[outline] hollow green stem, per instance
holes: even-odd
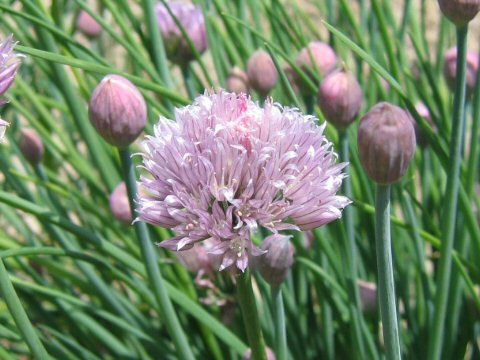
[[[140,242],[141,249],[151,287],[155,295],[156,300],[159,307],[159,312],[162,316],[169,333],[174,343],[180,359],[195,360],[190,347],[177,316],[169,297],[166,287],[157,262],[155,250],[149,236],[147,227],[145,223],[141,221],[135,221],[134,226],[137,237]],[[136,183],[136,178],[129,149],[119,150],[122,166],[122,168],[128,194],[133,217],[136,218],[135,201],[137,192]]]
[[[190,99],[194,99],[196,97],[196,93],[195,88],[193,82],[190,66],[189,64],[184,64],[186,65],[181,66],[181,70],[184,80],[188,95]]]
[[[350,300],[349,306],[352,319],[351,335],[358,354],[358,358],[365,358],[365,349],[361,327],[362,318],[357,280],[357,253],[355,241],[355,234],[353,213],[354,209],[350,206],[345,208],[343,214],[347,237],[347,241],[344,245],[344,250],[347,261],[347,284]],[[341,131],[339,135],[340,143],[340,158],[342,162],[349,162],[349,144],[347,131]],[[353,196],[351,179],[347,178],[342,184],[342,188],[344,195],[351,199]]]
[[[35,359],[39,360],[50,359],[48,354],[40,340],[27,315],[18,297],[12,284],[2,258],[0,258],[0,293],[8,308],[22,336]]]
[[[147,29],[149,36],[149,43],[152,57],[156,68],[165,84],[166,84],[168,88],[172,88],[173,84],[171,77],[163,41],[160,34],[154,9],[154,4],[153,0],[142,0],[142,5]],[[169,110],[173,110],[173,104],[167,100],[166,105]]]
[[[237,294],[243,318],[244,325],[246,330],[249,345],[251,349],[251,360],[266,360],[265,345],[257,310],[252,285],[251,275],[248,269],[243,273],[239,274],[237,277]]]
[[[275,346],[275,350],[276,360],[287,360],[287,342],[286,337],[285,316],[283,300],[281,286],[271,287],[271,293],[273,310],[274,322]]]
[[[457,63],[456,80],[452,119],[452,128],[449,152],[449,160],[447,170],[447,180],[442,217],[441,216],[442,241],[440,261],[439,260],[434,312],[435,316],[431,330],[431,336],[429,345],[428,360],[436,360],[441,358],[445,320],[452,264],[452,254],[454,242],[454,234],[458,202],[459,182],[461,160],[462,132],[464,120],[464,107],[466,92],[466,59],[468,26],[457,27]]]
[[[396,308],[396,302],[394,285],[393,266],[391,241],[390,232],[390,185],[385,185],[377,184],[375,204],[375,232],[377,257],[378,279],[379,298],[382,322],[383,324],[383,334],[385,345],[386,359],[393,360],[401,359],[401,355],[398,324]]]

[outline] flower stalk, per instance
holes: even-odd
[[[140,243],[142,255],[144,259],[147,272],[151,286],[154,292],[159,309],[169,333],[174,343],[180,359],[193,360],[194,357],[170,299],[157,262],[155,250],[149,236],[147,227],[145,223],[137,220],[134,224],[135,231]],[[128,194],[133,217],[136,218],[135,199],[137,193],[135,171],[131,159],[131,155],[128,149],[119,150],[122,166],[122,168]]]
[[[267,360],[266,356],[264,339],[262,333],[253,291],[250,271],[247,269],[244,273],[240,273],[237,277],[237,295],[240,306],[250,348],[252,349],[251,356],[251,360]]]
[[[285,316],[283,298],[281,288],[281,286],[271,287],[271,294],[273,310],[274,324],[275,346],[274,351],[275,349],[276,360],[287,360],[287,342],[286,337]]]
[[[441,359],[441,354],[443,341],[444,328],[452,267],[452,255],[455,236],[455,228],[458,200],[460,168],[461,163],[462,134],[464,127],[465,118],[464,113],[464,106],[466,95],[466,65],[468,25],[457,26],[457,69],[453,109],[452,120],[452,128],[449,152],[449,159],[447,171],[447,180],[442,217],[441,216],[442,234],[441,256],[438,267],[438,273],[434,311],[435,315],[433,324],[430,331],[431,335],[428,354],[430,360]]]
[[[393,266],[391,241],[390,230],[390,185],[377,184],[375,204],[375,230],[377,261],[379,298],[386,354],[386,358],[390,360],[396,360],[401,359],[401,353],[399,337],[399,332],[396,308],[396,302],[394,285]]]

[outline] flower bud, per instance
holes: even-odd
[[[447,50],[444,57],[444,64],[443,71],[447,84],[453,92],[455,88],[456,78],[457,48],[454,47]],[[478,68],[479,68],[479,59],[478,54],[472,51],[468,51],[466,59],[467,64],[466,75],[466,83],[467,95],[472,94],[475,88]]]
[[[359,111],[363,101],[363,92],[358,82],[352,73],[341,70],[329,74],[325,77],[320,86],[318,96],[318,103],[322,112],[327,120],[333,124],[338,129],[342,130],[346,129],[355,118]]]
[[[272,286],[278,286],[283,282],[287,275],[289,270],[293,263],[293,258],[295,250],[289,240],[292,236],[288,236],[279,234],[274,234],[264,238],[261,247],[261,249],[267,252],[261,256],[258,261],[259,271],[266,281]]]
[[[42,141],[37,133],[32,129],[25,128],[20,131],[19,146],[21,151],[26,160],[33,164],[37,164],[41,162],[43,157],[44,151],[44,147]]]
[[[314,41],[309,43],[307,47],[302,48],[297,56],[296,60],[296,64],[304,70],[311,69],[318,70],[323,77],[336,68],[335,67],[337,62],[337,57],[334,51],[328,44],[318,41]]]
[[[307,75],[311,75],[315,73],[319,73],[323,77],[335,69],[337,62],[337,57],[333,49],[327,44],[319,41],[309,42],[307,47],[301,49],[296,58],[296,63]],[[307,91],[307,87],[297,73],[297,84],[301,91],[303,92]]]
[[[128,80],[122,76],[110,74],[104,77],[94,90],[89,102],[89,116],[92,124],[103,138],[109,143],[120,148],[128,147],[138,136],[142,131],[146,123],[147,115],[147,110],[145,101],[142,95],[134,85]]]
[[[276,358],[273,352],[270,347],[265,347],[266,356],[267,360],[276,360]],[[245,352],[242,357],[242,360],[250,360],[252,359],[251,348],[248,348]]]
[[[278,78],[278,73],[274,63],[269,54],[265,50],[260,49],[253,54],[248,61],[247,66],[247,73],[250,86],[262,96],[266,96],[275,85]]]
[[[465,25],[473,19],[476,15],[480,9],[480,0],[438,0],[439,5],[442,12],[447,18],[457,26],[461,26]]]
[[[6,121],[2,119],[0,119],[0,142],[4,142],[3,141],[5,135],[6,129],[9,125],[10,124]]]
[[[77,28],[81,33],[90,38],[93,38],[99,36],[102,30],[101,25],[86,11],[82,10],[79,14],[76,23]]]
[[[358,145],[360,160],[366,172],[373,181],[382,184],[389,184],[398,181],[405,173],[415,150],[415,134],[413,126],[406,111],[396,106],[386,102],[381,102],[373,107],[361,120],[358,132]]]
[[[375,283],[369,282],[359,279],[358,278],[357,283],[359,290],[360,303],[363,311],[367,313],[374,313],[377,308],[377,287]]]
[[[109,199],[109,203],[110,209],[115,218],[120,221],[124,223],[131,224],[133,220],[129,200],[127,190],[125,182],[120,182],[111,194]]]
[[[241,69],[239,67],[235,66],[230,72],[226,80],[227,90],[238,94],[243,93],[248,93],[249,91],[248,77],[246,73]]]
[[[189,271],[193,273],[197,273],[202,270],[209,273],[212,269],[210,267],[210,260],[205,247],[201,244],[196,243],[193,247],[189,249],[176,252],[176,255],[180,263]]]
[[[166,7],[163,3],[158,3],[155,8],[158,25],[164,41],[168,58],[175,63],[183,66],[187,64],[195,58],[194,53],[185,37]],[[170,10],[182,26],[197,51],[201,54],[206,50],[208,45],[204,17],[200,6],[180,1],[174,1],[166,3]]]
[[[428,107],[422,102],[418,102],[415,106],[417,113],[434,129],[436,129],[435,125],[430,115]],[[410,119],[414,128],[416,141],[417,145],[424,147],[427,145],[427,139],[423,136],[420,128],[418,124],[409,112]]]

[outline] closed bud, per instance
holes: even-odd
[[[283,282],[287,275],[289,270],[293,263],[293,258],[295,250],[289,240],[292,236],[288,236],[279,234],[274,234],[264,238],[261,247],[261,249],[267,252],[259,258],[258,263],[260,273],[269,284],[274,287],[278,286]]]
[[[276,358],[273,352],[270,347],[265,347],[266,356],[267,360],[276,360]],[[242,357],[242,360],[251,360],[252,358],[252,353],[251,348],[248,348],[245,352]]]
[[[307,47],[302,48],[298,54],[296,59],[296,63],[307,75],[311,76],[315,73],[319,73],[323,77],[335,69],[337,62],[337,57],[333,49],[327,44],[319,41],[309,42]],[[306,92],[308,88],[297,74],[297,85],[302,92]]]
[[[464,26],[469,22],[476,16],[480,9],[480,0],[438,0],[439,5],[442,12],[451,22],[458,26]]]
[[[443,71],[446,81],[452,92],[455,88],[456,80],[457,58],[457,51],[456,46],[447,50],[444,57],[444,62]],[[472,51],[468,51],[466,59],[467,66],[466,73],[466,83],[467,95],[472,94],[475,88],[477,73],[479,66],[479,58],[478,54]]]
[[[44,148],[43,143],[38,134],[32,129],[25,128],[20,131],[19,145],[20,149],[24,157],[32,164],[37,164],[41,162],[43,157],[44,152]]]
[[[269,54],[265,50],[260,49],[253,54],[248,61],[247,66],[247,73],[250,86],[262,96],[266,96],[272,89],[275,85],[278,79],[278,73],[274,63]]]
[[[158,3],[155,8],[158,25],[164,41],[168,58],[175,63],[183,66],[187,64],[195,58],[194,53],[188,41],[166,7],[163,3]],[[204,17],[200,6],[181,1],[173,1],[167,3],[170,10],[181,25],[191,41],[196,50],[201,54],[206,50],[208,45]]]
[[[132,215],[128,195],[126,185],[124,182],[121,182],[114,190],[111,194],[109,200],[110,209],[115,218],[120,221],[127,224],[131,224],[132,220]]]
[[[321,110],[327,120],[331,123],[338,129],[343,130],[347,128],[354,120],[359,111],[363,101],[363,92],[358,82],[353,74],[344,70],[340,70],[329,74],[325,77],[320,86],[317,100]]]
[[[377,308],[377,287],[375,283],[369,282],[359,279],[358,278],[357,283],[359,291],[360,303],[363,311],[367,313],[374,313]]]
[[[233,92],[237,94],[244,93],[248,93],[249,91],[248,77],[246,73],[241,69],[239,67],[235,66],[228,75],[226,85],[227,83],[227,91]]]
[[[422,102],[418,102],[415,106],[417,112],[435,131],[436,129],[435,124],[434,124],[429,111],[428,107]],[[427,140],[422,133],[420,128],[418,124],[412,116],[410,116],[411,121],[414,128],[417,146],[418,145],[424,148],[427,144]]]
[[[101,25],[86,11],[82,10],[79,14],[76,22],[77,30],[86,36],[92,38],[99,36],[102,30]]]
[[[135,140],[145,127],[147,116],[147,110],[145,101],[142,95],[134,85],[130,81],[123,77],[118,75],[107,75],[94,90],[89,102],[89,115],[91,123],[103,138],[109,143],[120,148],[126,148]]]
[[[337,62],[337,57],[334,51],[328,44],[318,41],[314,41],[309,43],[307,47],[302,48],[297,56],[296,60],[296,64],[304,70],[311,69],[319,71],[322,76],[326,75],[330,72],[335,69]]]
[[[360,160],[366,172],[373,181],[382,184],[390,184],[396,182],[403,176],[407,169],[415,150],[415,132],[408,113],[404,110],[396,106],[386,102],[381,102],[373,107],[361,120],[358,132],[358,145]]]

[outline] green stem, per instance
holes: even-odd
[[[142,0],[142,3],[146,26],[149,34],[149,43],[154,63],[162,79],[168,88],[173,88],[173,83],[170,74],[165,50],[163,40],[160,34],[154,9],[154,4],[153,0]],[[166,100],[166,105],[169,110],[173,109],[172,103],[168,100]]]
[[[154,292],[157,303],[159,307],[159,312],[162,316],[169,333],[174,343],[180,359],[195,360],[190,347],[177,316],[169,297],[168,293],[157,262],[156,253],[152,243],[150,240],[147,227],[145,223],[137,220],[134,224],[135,231],[140,243],[142,254],[145,264],[150,284]],[[126,186],[133,217],[136,218],[137,215],[135,207],[135,201],[137,192],[136,183],[136,178],[129,149],[119,150]]]
[[[378,273],[378,280],[379,298],[386,354],[386,359],[391,360],[396,360],[401,359],[401,351],[400,347],[398,323],[396,309],[396,302],[394,285],[393,266],[391,242],[390,229],[390,185],[385,185],[377,184],[375,204],[375,231]]]
[[[344,247],[344,251],[347,259],[347,283],[350,300],[349,305],[352,321],[351,334],[354,344],[357,349],[358,358],[365,359],[365,349],[361,327],[362,318],[358,287],[357,282],[357,253],[355,241],[355,234],[353,212],[353,207],[349,206],[344,209],[343,214],[347,237],[347,242]],[[349,143],[347,131],[341,131],[339,135],[340,141],[340,158],[342,162],[349,162]],[[344,195],[351,199],[353,196],[351,178],[347,178],[342,184]]]
[[[0,292],[22,336],[30,350],[34,358],[38,360],[50,359],[50,358],[31,323],[17,295],[9,277],[2,258],[0,258]]]
[[[243,318],[244,325],[246,330],[249,345],[251,349],[251,360],[266,360],[265,345],[263,335],[261,329],[253,291],[250,272],[248,269],[243,273],[239,274],[237,277],[237,294]]]
[[[283,300],[281,286],[271,287],[271,293],[273,310],[275,334],[275,350],[276,360],[287,360],[287,341],[286,337],[285,316]]]
[[[447,171],[447,180],[442,217],[441,218],[442,234],[441,255],[438,267],[437,285],[434,311],[435,315],[433,325],[430,332],[431,336],[429,346],[429,360],[435,360],[441,358],[444,328],[452,265],[452,254],[454,242],[454,235],[456,216],[457,212],[461,158],[461,152],[462,132],[464,120],[464,107],[466,92],[466,58],[468,25],[463,27],[457,27],[457,62],[456,83],[453,108],[452,123],[452,129],[449,153],[449,161]]]
[[[197,93],[194,86],[192,79],[191,73],[190,64],[186,64],[181,66],[181,70],[184,80],[188,95],[190,99],[194,99],[196,97]]]

